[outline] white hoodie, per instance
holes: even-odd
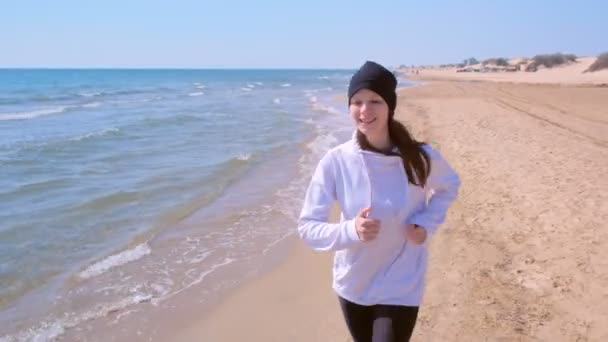
[[[419,306],[423,295],[424,281],[426,271],[428,241],[444,221],[449,207],[457,197],[460,181],[456,173],[437,151],[428,145],[423,146],[431,158],[431,171],[425,188],[409,184],[401,158],[362,150],[353,135],[352,139],[328,151],[318,164],[307,191],[298,226],[299,235],[313,249],[321,251],[335,251],[333,271],[333,287],[339,296],[361,305],[385,304],[394,305]],[[371,206],[370,218],[381,220],[380,232],[375,240],[364,242],[359,239],[355,226],[355,221],[361,210]],[[428,231],[427,241],[420,246],[405,240],[405,224],[418,224]],[[342,212],[340,223],[328,223],[330,212],[337,200]]]

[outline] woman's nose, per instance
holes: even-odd
[[[367,114],[368,108],[368,107],[366,103],[363,103],[360,108],[360,112],[365,114],[366,112]]]

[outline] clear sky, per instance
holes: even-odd
[[[165,0],[5,0],[0,3],[0,67],[116,67],[227,68],[355,68],[368,58],[390,66],[455,63],[469,57],[479,58],[531,56],[542,53],[563,52],[586,56],[608,51],[608,0],[577,1],[547,0],[426,1],[394,0],[357,1],[327,0],[282,1],[260,0]]]

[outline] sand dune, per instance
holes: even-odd
[[[583,72],[595,61],[596,57],[584,57],[577,59],[576,63],[550,68],[542,68],[535,72],[527,72],[523,71],[511,72],[456,72],[457,68],[442,68],[438,67],[424,68],[405,68],[400,70],[408,77],[414,79],[437,80],[475,80],[501,82],[542,84],[583,85],[589,84],[596,85],[604,85],[608,86],[608,69],[587,73]],[[510,64],[516,64],[522,59],[511,59]],[[478,69],[482,67],[479,63]]]

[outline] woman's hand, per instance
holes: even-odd
[[[408,224],[406,227],[406,233],[405,231],[406,238],[407,240],[419,245],[424,243],[427,237],[427,232],[425,228],[414,224]]]
[[[359,214],[355,222],[356,230],[360,240],[363,241],[369,241],[374,240],[377,236],[380,229],[380,220],[372,219],[368,218],[371,211],[369,207],[362,210]]]

